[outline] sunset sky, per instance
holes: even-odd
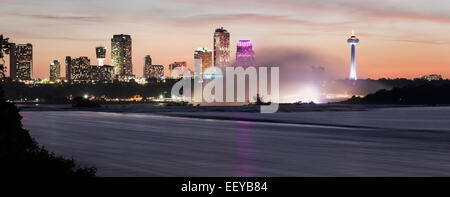
[[[75,1],[56,0],[0,0],[0,33],[10,38],[11,43],[32,43],[34,48],[34,78],[48,78],[50,61],[56,59],[63,63],[65,56],[88,56],[95,65],[95,47],[101,45],[108,47],[108,53],[106,63],[110,63],[110,40],[113,34],[131,34],[133,41],[133,71],[138,77],[142,76],[142,65],[144,56],[150,54],[154,64],[161,64],[165,66],[174,61],[187,61],[192,68],[194,50],[200,47],[213,48],[213,33],[216,27],[224,27],[231,32],[232,59],[234,59],[237,40],[252,40],[257,60],[258,55],[282,48],[286,53],[303,54],[311,66],[321,66],[328,72],[339,78],[348,77],[350,64],[350,48],[346,42],[353,28],[361,42],[356,49],[358,78],[402,77],[411,78],[434,73],[441,74],[446,78],[450,78],[450,0],[319,0],[225,0],[221,1],[203,0],[82,0]]]

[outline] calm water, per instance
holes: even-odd
[[[450,132],[443,130],[386,129],[382,127],[384,120],[370,119],[370,112],[341,112],[343,118],[350,118],[352,113],[369,114],[366,119],[374,125],[378,122],[381,128],[357,128],[342,126],[333,127],[329,126],[218,120],[171,117],[159,115],[71,111],[66,112],[50,111],[22,111],[24,125],[37,140],[41,144],[60,155],[74,157],[80,164],[97,166],[99,176],[450,176]],[[319,119],[329,117],[331,112],[315,113],[314,118]],[[291,115],[285,115],[295,119],[295,112]],[[406,117],[397,117],[400,122]],[[386,115],[393,113],[386,110]]]

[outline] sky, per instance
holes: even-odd
[[[96,64],[95,55],[95,47],[101,45],[108,47],[107,65],[110,61],[110,39],[115,34],[131,34],[133,42],[133,71],[136,76],[142,76],[144,55],[151,55],[154,64],[162,64],[167,68],[168,64],[175,61],[187,61],[189,68],[193,66],[194,50],[200,47],[213,48],[213,35],[215,28],[223,27],[231,33],[231,55],[234,60],[237,40],[251,40],[258,60],[258,55],[276,51],[300,56],[296,60],[300,64],[315,68],[319,67],[337,78],[348,78],[350,67],[350,47],[346,42],[353,28],[361,42],[356,49],[358,78],[413,78],[432,73],[441,74],[446,78],[450,78],[450,0],[363,0],[244,0],[126,0],[80,0],[76,1],[58,0],[0,0],[0,34],[10,38],[11,43],[33,43],[34,67],[33,72],[34,78],[48,78],[50,62],[54,60],[64,61],[65,56],[88,56],[91,60],[91,64]],[[298,71],[288,68],[293,72],[303,72],[300,65]],[[280,65],[281,74],[284,68]],[[61,73],[65,70],[63,65]]]

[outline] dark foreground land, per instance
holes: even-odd
[[[42,147],[30,136],[28,131],[23,128],[21,123],[22,117],[19,113],[19,109],[14,104],[7,102],[0,85],[0,169],[0,174],[3,176],[17,176],[22,177],[45,176],[95,176],[96,170],[95,168],[87,168],[81,167],[75,163],[73,159],[68,159],[58,156]]]

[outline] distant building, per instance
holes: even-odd
[[[355,49],[357,44],[359,43],[359,39],[355,36],[354,31],[352,31],[352,35],[351,36],[347,41],[348,43],[351,47],[351,60],[350,75],[349,79],[352,80],[357,80],[356,65],[356,53]]]
[[[61,66],[59,61],[58,60],[54,60],[50,65],[50,73],[49,80],[54,82],[60,80],[60,70]]]
[[[442,76],[440,75],[434,74],[430,74],[432,75],[426,75],[419,78],[419,79],[423,80],[432,81],[443,80]]]
[[[118,35],[114,35],[112,39],[111,40],[111,64],[114,68],[114,72],[116,76],[131,76],[133,75],[132,66],[132,40],[130,35],[127,35],[122,34]]]
[[[71,76],[72,64],[72,60],[71,56],[66,56],[65,62],[66,66],[66,70],[65,79],[66,80],[69,82],[73,81],[72,80]]]
[[[90,59],[87,57],[80,57],[71,60],[70,68],[71,68],[70,74],[71,81],[76,82],[91,81],[91,70]]]
[[[251,41],[249,40],[241,40],[237,43],[236,60],[236,66],[240,66],[244,67],[249,66],[255,66],[255,54],[253,50]]]
[[[107,53],[106,47],[100,46],[98,47],[96,47],[96,57],[98,61],[98,66],[103,66],[105,58],[106,58],[106,51]]]
[[[151,65],[147,67],[146,71],[145,76],[146,79],[153,78],[160,80],[164,79],[164,66],[162,65]]]
[[[194,51],[194,59],[201,59],[202,61],[202,71],[204,71],[208,68],[213,66],[212,57],[212,51],[208,49],[203,47],[204,48],[198,48],[198,49]]]
[[[90,66],[90,80],[96,82],[109,82],[113,80],[114,76],[114,67],[109,65],[103,65],[101,66],[97,65],[94,65]]]
[[[173,76],[175,75],[174,70],[174,69],[179,68],[177,67],[183,68],[183,67],[187,69],[187,65],[186,61],[181,61],[183,62],[175,62],[171,64],[169,64],[169,76],[172,78],[179,78],[180,73],[176,74],[178,76]]]
[[[145,79],[155,78],[156,79],[160,79],[158,80],[164,79],[164,66],[162,65],[153,65],[152,62],[150,55],[148,55],[144,57],[144,68],[143,75]]]
[[[32,80],[33,76],[32,74],[33,70],[33,49],[32,44],[28,43],[29,44],[18,44],[16,47],[15,55],[16,61],[16,70],[15,68],[16,73],[16,77],[18,80],[22,80],[24,81],[28,80]]]
[[[230,34],[227,30],[222,27],[217,29],[216,28],[214,35],[214,66],[223,67],[228,66],[230,63]]]
[[[16,74],[17,60],[16,51],[16,47],[15,43],[10,43],[10,74],[9,72],[11,80],[16,80]]]
[[[150,55],[146,55],[144,58],[143,67],[143,77],[146,79],[150,78],[149,77],[150,70],[152,63],[152,59]]]

